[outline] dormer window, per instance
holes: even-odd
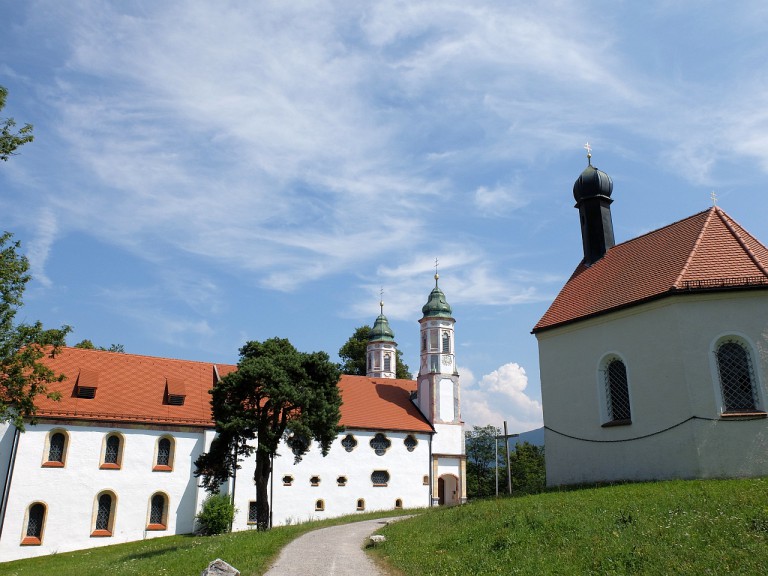
[[[75,385],[74,395],[78,398],[87,399],[91,399],[95,398],[98,386],[99,374],[95,371],[81,369]]]
[[[166,385],[164,403],[168,405],[176,406],[180,406],[184,405],[186,396],[185,383],[183,379],[167,378],[166,381]]]

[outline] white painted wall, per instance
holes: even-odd
[[[349,429],[338,436],[325,458],[315,443],[299,464],[294,464],[293,453],[282,443],[274,462],[272,514],[274,526],[357,513],[357,499],[365,499],[365,511],[394,509],[396,499],[400,499],[404,508],[430,506],[429,485],[424,483],[423,476],[429,476],[429,434],[413,434],[419,444],[410,453],[404,445],[405,432],[385,432],[392,445],[383,456],[378,456],[369,444],[376,431]],[[256,500],[256,490],[253,481],[255,458],[249,458],[238,472],[235,496],[238,512],[233,526],[234,530],[250,529],[247,519],[249,501]],[[375,470],[388,470],[390,479],[386,487],[372,485],[371,474]],[[347,434],[352,434],[358,443],[352,452],[347,452],[340,442]],[[284,486],[281,479],[286,475],[294,476],[292,486]],[[317,499],[323,499],[325,507],[323,511],[315,511]],[[340,476],[347,476],[346,486],[339,486],[336,479]],[[321,480],[319,486],[312,486],[310,480],[316,474]]]
[[[21,436],[14,471],[14,476],[0,546],[0,561],[86,548],[173,534],[191,532],[200,495],[193,474],[195,460],[204,449],[204,434],[200,431],[134,429],[85,425],[41,423],[27,428]],[[117,497],[113,535],[105,538],[91,538],[94,500],[102,490],[111,490]],[[19,546],[26,532],[24,520],[27,507],[34,502],[44,502],[47,507],[44,535],[41,546]],[[46,436],[51,429],[65,429],[69,435],[65,468],[45,468],[40,465],[48,457],[44,450]],[[119,470],[99,470],[103,437],[113,431],[121,432],[124,439],[122,466]],[[169,502],[167,530],[145,532],[148,519],[150,497],[159,490],[167,494]],[[173,472],[152,472],[156,441],[162,435],[170,435],[176,440]]]
[[[768,420],[734,422],[720,418],[719,384],[711,357],[713,343],[724,334],[740,334],[754,345],[753,359],[764,399],[768,364],[768,299],[765,291],[679,295],[538,334],[545,427],[561,432],[545,432],[547,481],[551,485],[600,481],[768,475]],[[603,428],[600,406],[601,384],[597,376],[601,359],[608,353],[617,353],[624,359],[628,376],[633,424],[626,426]],[[687,420],[691,416],[710,418],[716,421],[690,421],[661,434],[648,436]],[[649,436],[629,442],[602,443],[571,439],[564,435],[593,440],[622,440]]]

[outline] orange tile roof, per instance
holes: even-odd
[[[604,257],[589,267],[580,264],[547,311],[533,329],[534,333],[657,298],[683,292],[761,287],[768,288],[768,249],[742,228],[720,208],[715,207],[613,247],[607,251]]]
[[[205,427],[213,427],[209,392],[215,382],[215,371],[221,377],[235,370],[236,366],[135,355],[66,347],[53,358],[45,357],[44,362],[57,372],[65,374],[67,380],[50,386],[61,393],[61,399],[56,401],[37,397],[38,417],[93,421]],[[348,427],[427,432],[433,430],[409,398],[417,383],[407,380],[386,380],[343,375],[339,385],[342,396],[341,424]],[[77,384],[92,386],[96,384],[95,396],[91,399],[77,397]],[[177,406],[164,403],[166,391],[173,394],[184,393],[184,405]]]
[[[344,375],[339,384],[343,401],[340,424],[350,428],[378,429],[423,432],[432,432],[433,428],[410,399],[411,393],[416,390],[416,382],[411,380],[374,378]]]

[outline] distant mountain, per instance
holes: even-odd
[[[544,428],[543,427],[536,429],[532,430],[522,433],[516,438],[511,439],[511,443],[521,443],[527,442],[534,445],[540,446],[544,446]]]

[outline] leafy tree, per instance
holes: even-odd
[[[304,353],[297,351],[287,339],[273,338],[263,342],[249,341],[240,350],[238,369],[222,378],[211,390],[211,403],[217,434],[208,452],[196,459],[196,476],[202,476],[202,485],[211,493],[217,492],[221,484],[229,478],[239,466],[238,461],[255,453],[256,463],[254,478],[257,496],[257,528],[263,530],[269,527],[268,484],[272,469],[272,461],[281,439],[285,437],[297,463],[308,450],[313,439],[319,443],[322,454],[326,455],[339,431],[341,398],[337,386],[340,374],[337,366],[329,361],[325,352]],[[256,439],[255,447],[247,442]]]
[[[23,431],[25,418],[35,423],[36,408],[34,400],[39,395],[58,400],[58,393],[48,391],[48,384],[64,380],[64,375],[58,375],[39,361],[47,354],[55,354],[65,343],[66,334],[71,330],[67,327],[45,330],[40,322],[32,324],[14,324],[15,313],[22,304],[22,297],[26,284],[30,280],[28,259],[19,253],[20,243],[12,241],[12,234],[5,232],[0,237],[0,422],[10,422]]]
[[[546,486],[544,448],[525,442],[515,446],[515,451],[510,454],[510,465],[512,480],[512,494],[533,494],[543,492]]]
[[[26,124],[16,132],[13,130],[16,124],[13,118],[8,118],[4,119],[0,119],[0,160],[7,161],[11,155],[14,155],[16,149],[25,144],[33,141],[34,137],[32,133],[33,129],[32,125]],[[4,87],[0,86],[0,110],[4,109],[8,92]]]
[[[95,350],[114,352],[119,353],[125,353],[124,346],[121,344],[111,344],[108,348],[101,346],[97,348],[90,339],[85,339],[72,346],[75,348]]]
[[[344,345],[340,348],[338,353],[342,363],[338,366],[343,374],[365,376],[367,372],[366,352],[372,329],[370,326],[365,325],[356,328],[353,334]],[[403,362],[399,350],[396,352],[396,378],[405,379],[412,379],[409,367]]]
[[[495,495],[496,489],[496,467],[495,463],[496,451],[495,442],[497,437],[502,432],[494,426],[488,425],[483,427],[473,426],[473,430],[465,432],[465,445],[467,460],[467,492],[469,497],[483,497]],[[499,447],[499,482],[501,486],[506,486],[506,467],[504,463],[503,441]]]

